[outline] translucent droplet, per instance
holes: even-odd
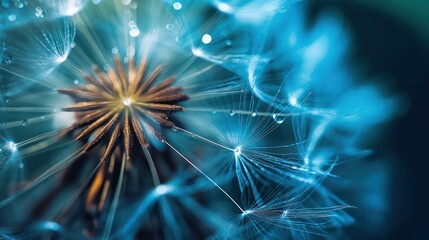
[[[114,47],[114,49],[113,47],[111,51],[112,53],[113,54],[118,54],[118,48]]]
[[[81,82],[77,79],[75,79],[74,82],[75,85],[77,85]]]
[[[174,126],[171,128],[173,132],[174,130],[176,132],[178,130],[176,126]]]
[[[15,2],[15,6],[19,8],[22,8],[27,5],[27,1],[17,0]]]
[[[228,47],[229,46],[232,44],[232,41],[228,39],[228,40],[225,41],[225,43]]]
[[[98,4],[102,1],[100,0],[92,0],[93,3],[97,5]]]
[[[9,98],[5,97],[4,99],[5,103],[7,103],[11,100]]]
[[[230,116],[234,116],[236,113],[235,112],[231,110],[230,112]]]
[[[22,123],[23,128],[24,127],[28,126],[28,121],[27,120],[23,120]]]
[[[4,8],[9,8],[10,4],[8,3],[10,2],[5,0],[1,2],[1,6]]]
[[[179,2],[174,2],[173,4],[173,8],[176,10],[180,10],[182,8],[182,4]]]
[[[283,116],[281,116],[274,114],[272,116],[275,122],[279,124],[283,123],[285,121],[285,117]]]
[[[205,44],[209,44],[212,40],[212,39],[211,35],[207,34],[204,34],[202,37],[201,41]]]
[[[121,2],[123,5],[127,5],[131,3],[131,0],[121,0]]]
[[[45,116],[40,116],[40,120],[41,118],[42,120],[46,118]]]
[[[257,115],[256,112],[253,112],[252,115],[252,117],[255,117]]]
[[[139,29],[135,23],[136,22],[132,21],[129,24],[130,29],[129,31],[129,35],[132,37],[137,37],[140,33]]]
[[[174,30],[175,26],[174,24],[167,24],[166,27],[167,30],[170,31]]]
[[[137,2],[132,2],[130,5],[131,8],[133,9],[137,9],[138,5]]]
[[[36,6],[35,13],[36,17],[37,17],[41,18],[45,16],[45,14],[46,14],[44,10],[38,6],[37,8]]]
[[[196,137],[196,134],[195,133],[191,133],[192,138],[193,137]]]
[[[6,65],[8,65],[12,64],[14,60],[12,56],[6,53],[6,54],[3,55],[2,59],[2,63]]]
[[[11,13],[8,17],[8,19],[11,23],[12,22],[16,20],[16,15],[12,14]]]

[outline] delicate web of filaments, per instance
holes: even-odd
[[[17,193],[14,197],[30,189],[42,181],[69,165],[73,160],[77,159],[77,152],[64,163],[61,162],[56,165],[34,180],[24,188]],[[169,143],[165,141],[165,143],[212,183],[234,203],[240,211],[244,213],[245,211],[228,193],[206,174]],[[48,139],[62,130],[55,130],[26,140],[15,144],[20,147],[44,140],[50,140]],[[235,153],[235,149],[228,147],[182,128],[174,127],[176,129],[191,135],[201,140]],[[160,181],[154,164],[149,152],[145,148],[144,152],[148,162],[153,180],[155,185],[159,185]],[[235,113],[241,115],[261,116],[266,117],[273,115],[268,111],[260,112],[240,110],[236,110]],[[15,122],[0,123],[0,127],[8,128],[17,126],[22,124],[22,121],[13,121]],[[14,112],[24,112],[29,109],[25,107],[16,107],[10,108],[4,107],[2,110]],[[190,111],[194,110],[211,112],[214,109],[192,108],[186,108],[185,111]],[[0,208],[10,202],[13,198],[10,198],[0,202]],[[83,186],[72,199],[70,202],[74,202],[75,200],[83,190]],[[39,117],[29,118],[28,123],[35,123],[31,119],[42,119]],[[216,111],[221,112],[228,113],[232,110],[221,110],[217,109]],[[261,121],[259,122],[254,129],[260,128]],[[293,113],[283,114],[281,116],[291,116]],[[49,108],[40,108],[40,110],[49,111]],[[254,99],[252,95],[251,105],[253,106]],[[205,71],[209,70],[211,68],[204,68]],[[231,93],[242,92],[240,91],[235,91]],[[199,71],[199,73],[203,73],[204,71]],[[56,141],[50,141],[51,144]],[[85,181],[88,182],[90,177]],[[55,115],[59,113],[51,113]],[[285,146],[277,146],[281,148]],[[27,151],[23,150],[24,154]],[[95,168],[98,169],[99,165]],[[41,153],[40,151],[36,153]],[[87,182],[84,186],[88,184]]]
[[[26,191],[60,170],[63,169],[80,156],[81,154],[77,151],[64,161],[59,162],[18,192],[15,196],[0,202],[0,207],[4,206],[20,193]],[[241,106],[238,110],[224,109],[196,108],[185,108],[185,111],[202,112],[211,112],[228,113],[232,111],[236,114],[242,115],[253,116],[272,117],[270,110],[262,112],[257,112],[250,110],[242,110]],[[105,59],[103,52],[96,46],[101,42],[97,35],[92,33],[94,29],[91,23],[83,13],[79,15],[88,25],[89,29],[84,29],[84,35],[89,35],[95,40],[88,42],[100,59]],[[167,145],[218,188],[244,213],[243,209],[228,193],[206,174],[168,142],[163,142]],[[57,130],[34,137],[16,144],[19,148],[41,141],[48,141],[49,145],[55,142],[47,140],[61,130]],[[9,112],[27,112],[31,111],[36,112],[52,112],[50,108],[6,107],[2,107],[1,110]],[[235,153],[235,149],[226,146],[184,129],[176,127],[176,129],[196,137],[201,140]],[[160,181],[154,164],[149,152],[144,148],[144,153],[148,162],[153,179],[155,185],[159,185]],[[228,91],[220,93],[212,92],[191,95],[192,98],[215,96],[221,94],[231,94],[242,93],[242,90]],[[211,69],[214,65],[211,65],[186,76],[183,76],[182,79],[192,78],[201,74]],[[14,122],[0,123],[0,128],[7,128],[22,126],[22,121],[12,121]],[[15,72],[9,72],[15,75],[35,82],[50,89],[55,89],[55,87],[45,83],[20,75]],[[82,191],[93,174],[91,174],[87,181],[69,202],[74,202],[77,197]],[[250,136],[254,135],[256,129],[262,129],[263,120],[259,120],[259,122],[254,126]],[[39,117],[27,119],[29,125],[44,120]],[[286,117],[301,113],[283,113],[283,110],[276,115]],[[83,73],[84,71],[76,65],[67,60],[66,64],[71,64],[74,68]],[[253,109],[255,100],[252,94],[250,105],[250,109]],[[249,126],[250,117],[244,125]],[[34,149],[28,152],[29,154],[37,151]],[[44,116],[49,116],[60,113],[52,113]],[[107,235],[110,230],[109,227],[106,227]],[[272,131],[273,129],[267,130],[265,134]],[[266,135],[263,134],[258,136],[261,138]],[[82,51],[78,47],[75,51]],[[114,201],[117,202],[116,195],[116,191]],[[80,56],[86,56],[86,54],[80,54]],[[2,70],[9,71],[9,70],[1,68]],[[99,169],[100,164],[95,168]],[[121,188],[117,188],[118,193]],[[120,172],[122,177],[123,171]],[[22,152],[26,152],[24,148]],[[109,219],[109,224],[111,224]]]

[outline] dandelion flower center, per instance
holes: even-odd
[[[129,98],[125,98],[123,101],[123,104],[126,106],[130,106],[132,103],[133,102],[131,98],[127,97]]]
[[[59,93],[71,96],[75,102],[74,106],[63,108],[63,111],[76,112],[76,121],[67,129],[65,133],[76,133],[75,140],[90,139],[83,149],[84,154],[98,145],[103,145],[104,149],[100,160],[104,161],[117,149],[124,151],[128,160],[131,156],[133,138],[137,140],[140,146],[144,148],[148,147],[147,133],[161,141],[165,139],[159,131],[159,126],[171,128],[176,125],[168,118],[172,112],[184,110],[178,103],[188,98],[183,93],[183,88],[173,86],[175,79],[174,75],[157,82],[162,69],[159,65],[151,72],[147,73],[147,61],[143,60],[135,67],[132,55],[128,64],[127,73],[118,55],[114,59],[114,67],[105,72],[96,67],[94,69],[94,74],[84,76],[88,84],[83,88],[65,89],[59,90]]]

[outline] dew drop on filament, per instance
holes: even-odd
[[[283,123],[285,121],[285,117],[284,116],[280,116],[276,114],[273,114],[272,116],[275,122],[279,124]]]
[[[167,23],[166,28],[168,31],[173,31],[175,29],[175,25],[173,24],[168,24]]]
[[[45,16],[45,12],[42,8],[38,7],[36,7],[35,12],[36,17],[43,18]]]
[[[131,37],[137,37],[140,33],[140,32],[137,26],[135,25],[134,25],[130,27],[129,34]]]
[[[2,58],[2,63],[6,65],[8,65],[12,64],[14,60],[12,56],[8,54],[4,54]]]

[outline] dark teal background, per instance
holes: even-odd
[[[367,75],[384,76],[394,90],[404,95],[408,106],[406,113],[392,121],[388,130],[379,141],[374,151],[382,157],[390,157],[389,167],[393,168],[392,186],[388,197],[390,210],[386,217],[386,228],[379,229],[375,226],[365,226],[365,222],[360,222],[346,229],[351,239],[415,239],[419,240],[429,239],[429,213],[428,209],[429,201],[429,141],[428,137],[429,113],[429,0],[363,0],[331,1],[312,1],[310,9],[311,17],[315,17],[324,10],[335,10],[340,12],[352,33],[352,58],[365,63]],[[359,214],[375,214],[370,211]]]

